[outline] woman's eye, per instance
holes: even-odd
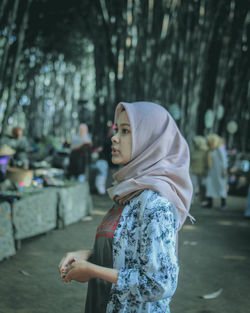
[[[127,129],[123,129],[122,132],[124,134],[128,134],[129,132],[129,130]]]
[[[113,132],[114,130],[114,133],[116,133],[118,132],[118,128],[114,128]]]

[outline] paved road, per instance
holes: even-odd
[[[230,196],[228,200],[229,208],[227,212],[221,212],[217,209],[203,209],[194,204],[192,208],[192,213],[196,218],[196,222],[193,226],[188,220],[179,236],[179,257],[181,269],[179,282],[177,291],[171,305],[171,313],[250,313],[250,221],[243,218],[245,199]],[[60,259],[66,251],[92,247],[96,228],[111,203],[108,197],[93,196],[95,208],[93,221],[79,222],[69,226],[62,230],[54,230],[45,235],[35,237],[22,242],[22,247],[15,256],[0,263],[0,313],[78,313],[83,312],[84,303],[86,292],[86,285],[75,282],[64,284],[60,281],[57,269],[57,265]],[[215,299],[204,299],[200,296],[221,290],[221,294]]]

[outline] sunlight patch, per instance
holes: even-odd
[[[99,210],[93,210],[93,214],[96,215],[105,215],[106,213],[106,212]]]
[[[218,221],[217,224],[224,226],[232,226],[233,224],[233,222],[232,221],[228,221],[222,220],[223,221]]]
[[[183,226],[183,229],[190,230],[195,230],[196,228],[196,226],[190,225],[187,225]]]
[[[245,256],[235,255],[224,255],[223,258],[229,260],[242,260],[240,261],[246,260],[246,257]]]

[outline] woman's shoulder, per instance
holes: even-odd
[[[171,202],[165,197],[161,195],[157,192],[153,190],[149,189],[145,189],[140,195],[135,198],[135,203],[139,203],[144,209],[157,211],[158,210],[163,210],[165,211],[170,210],[174,210],[176,209],[173,203]]]
[[[166,197],[162,196],[158,193],[155,191],[148,189],[146,190],[145,190],[138,196],[137,203],[135,203],[139,206],[139,210],[144,213],[143,214],[145,220],[160,220],[162,219],[166,221],[166,220],[173,225],[173,227],[177,229],[178,227],[179,220],[178,215],[178,211],[174,204],[167,199]]]

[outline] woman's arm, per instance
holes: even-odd
[[[75,146],[71,146],[71,150],[77,150],[81,148],[88,143],[84,142],[80,144]]]
[[[145,209],[144,221],[141,228],[139,260],[139,264],[135,265],[130,268],[124,267],[119,270],[117,283],[112,286],[112,293],[114,296],[114,301],[124,302],[129,296],[139,302],[153,302],[172,297],[177,286],[179,267],[176,252],[176,234],[178,227],[178,218],[174,211],[176,210],[171,204],[166,206],[164,202],[157,207],[149,209]],[[128,237],[128,246],[125,250],[130,250],[132,254],[134,250],[129,248],[131,244]]]
[[[172,296],[176,289],[179,269],[176,253],[176,234],[178,226],[178,222],[175,218],[174,209],[170,207],[166,210],[157,210],[147,216],[142,227],[141,248],[139,258],[141,264],[132,268],[124,268],[117,270],[99,266],[86,261],[72,261],[68,268],[63,281],[67,282],[74,280],[81,282],[86,282],[93,278],[98,278],[106,280],[113,283],[112,293],[118,297],[120,302],[125,301],[130,294],[140,302],[149,301],[153,302]]]
[[[112,283],[116,283],[118,278],[118,270],[109,268],[103,267],[93,264],[89,263],[91,264],[91,270],[93,279],[94,278],[99,278],[108,281]]]
[[[99,278],[108,281],[112,283],[116,283],[117,282],[118,274],[118,270],[104,267],[96,265],[92,263],[85,261],[73,261],[69,266],[65,277],[63,280],[66,282],[71,282],[69,281],[74,280],[80,282],[87,282],[92,278]]]

